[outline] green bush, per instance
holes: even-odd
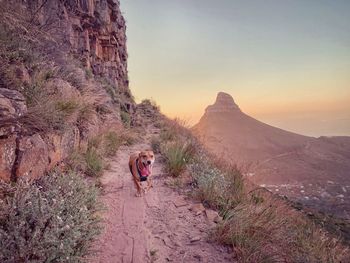
[[[171,142],[166,144],[162,149],[162,152],[164,156],[166,169],[169,174],[174,177],[178,177],[186,168],[186,165],[189,163],[193,156],[192,147],[190,144],[181,142],[179,141],[174,141],[176,142]]]
[[[129,128],[131,125],[131,120],[130,115],[129,113],[125,111],[121,111],[120,113],[121,119],[124,125],[124,127]]]
[[[96,188],[87,184],[81,176],[71,173],[65,174],[54,172],[34,182],[20,181],[15,185],[2,184],[2,193],[4,197],[0,202],[0,262],[6,263],[23,262],[84,262],[83,258],[90,253],[92,242],[101,231],[100,219],[96,214],[102,209],[98,201],[98,193]]]
[[[188,166],[190,170],[196,186],[195,195],[203,202],[216,209],[219,209],[222,215],[224,215],[242,201],[246,195],[244,187],[244,180],[240,171],[235,166],[223,166],[219,168],[210,160],[204,154],[199,154],[193,163]]]
[[[108,132],[107,132],[104,137],[104,151],[107,156],[111,156],[115,155],[119,147],[122,145],[123,141],[121,137],[116,132],[112,131]]]
[[[86,175],[93,177],[97,177],[102,175],[102,174],[104,167],[103,159],[102,158],[95,147],[89,147],[86,153],[85,154],[86,169],[85,171]]]
[[[69,100],[65,101],[59,100],[61,101],[57,101],[55,107],[56,105],[56,109],[64,114],[64,115],[69,116],[71,115],[79,109],[79,103],[74,100]]]

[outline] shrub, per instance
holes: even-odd
[[[172,176],[176,177],[180,175],[186,168],[186,163],[187,165],[193,156],[191,145],[187,143],[183,143],[179,141],[175,141],[177,142],[171,142],[165,145],[162,150],[163,156],[164,154],[166,168],[168,173]]]
[[[328,237],[318,228],[313,224],[305,220],[288,206],[277,200],[271,199],[257,205],[247,201],[236,206],[219,226],[216,233],[217,239],[223,243],[228,244],[233,246],[238,261],[248,263],[265,262],[341,262],[344,252],[335,239]]]
[[[120,135],[121,139],[123,143],[129,146],[135,144],[139,139],[138,133],[133,130],[134,129],[130,129],[128,130],[124,130]]]
[[[87,184],[81,176],[71,173],[65,174],[54,172],[34,182],[20,180],[16,185],[2,184],[4,198],[0,203],[0,262],[83,262],[83,257],[90,253],[91,243],[101,231],[100,220],[96,213],[102,208],[97,200],[98,193],[96,188]]]
[[[117,132],[111,131],[104,135],[104,153],[108,156],[114,156],[120,146],[122,145],[123,141],[123,139],[116,133]]]
[[[151,144],[152,150],[156,153],[160,153],[161,151],[161,142],[159,138],[154,136],[154,137],[151,138]]]
[[[94,75],[91,69],[89,68],[84,68],[85,72],[86,79],[88,80],[93,78],[94,76]]]
[[[71,100],[63,101],[61,100],[56,102],[56,109],[64,114],[64,115],[69,116],[71,115],[79,109],[79,105],[75,100]]]
[[[223,216],[231,209],[241,202],[245,197],[244,180],[240,171],[234,166],[222,166],[220,170],[215,164],[202,153],[189,167],[196,186],[195,196],[210,206],[219,210]]]
[[[86,169],[85,171],[86,175],[93,177],[97,177],[102,175],[103,170],[104,166],[103,160],[101,156],[95,147],[89,147],[86,153],[85,154]]]
[[[87,164],[86,165],[86,160],[84,154],[83,154],[77,150],[71,153],[65,161],[70,170],[81,173],[85,173]]]
[[[64,112],[57,109],[54,102],[51,98],[47,98],[46,102],[41,104],[39,103],[29,108],[27,113],[20,118],[20,121],[27,130],[32,130],[36,131],[47,132],[53,130],[63,130],[66,124],[65,120],[66,116]]]
[[[125,111],[121,111],[120,113],[121,119],[124,125],[124,127],[129,128],[130,128],[131,122],[130,114],[129,113]]]

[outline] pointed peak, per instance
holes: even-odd
[[[216,100],[214,104],[207,107],[206,112],[226,112],[241,111],[239,107],[234,101],[234,100],[230,94],[222,92],[218,92]]]

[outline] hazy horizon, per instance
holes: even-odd
[[[223,0],[219,1],[199,0],[174,1],[166,0],[139,0],[127,1],[121,0],[121,7],[127,22],[130,88],[138,101],[145,98],[152,98],[159,104],[163,112],[171,117],[178,117],[186,119],[192,124],[196,123],[203,114],[206,107],[214,102],[218,91],[229,92],[245,113],[259,120],[280,128],[312,136],[350,135],[350,15],[350,1],[248,1],[239,1]]]

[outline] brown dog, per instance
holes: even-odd
[[[142,189],[141,182],[146,181],[147,181],[147,185],[146,190],[144,190],[145,194],[152,186],[152,178],[151,180],[152,173],[152,169],[155,159],[154,153],[150,150],[146,150],[146,151],[137,152],[131,155],[129,161],[129,166],[135,185],[137,192],[136,196],[141,197],[142,193]]]

